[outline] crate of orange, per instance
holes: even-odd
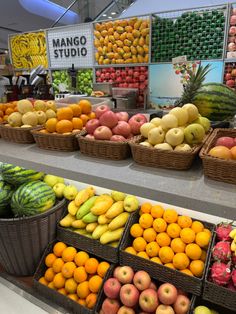
[[[129,226],[125,231],[120,249],[120,263],[123,265],[129,265],[135,268],[147,270],[153,278],[166,282],[169,282],[195,295],[201,295],[202,287],[207,261],[208,261],[212,244],[212,236],[215,225],[207,222],[194,220],[188,216],[180,216],[174,209],[168,208],[164,209],[160,204],[153,205],[149,203],[142,204],[140,212],[135,213],[129,222]]]
[[[102,292],[103,282],[110,276],[113,267],[106,261],[100,260],[84,251],[77,250],[75,247],[67,245],[63,242],[59,242],[56,240],[49,244],[44,253],[34,275],[33,282],[34,286],[44,297],[48,298],[57,304],[74,313],[93,313],[96,309],[99,298]]]
[[[67,107],[58,108],[56,113],[56,117],[48,119],[44,127],[39,130],[33,130],[32,134],[38,147],[43,149],[63,151],[74,151],[79,149],[78,140],[77,142],[76,136],[84,127],[87,122],[95,117],[95,115],[92,111],[92,107],[91,103],[87,100],[81,100],[76,104],[71,104]]]

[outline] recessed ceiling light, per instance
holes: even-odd
[[[118,14],[115,12],[111,12],[111,16],[112,15]]]
[[[105,17],[108,15],[104,14],[102,15]]]
[[[107,18],[112,19],[112,17],[110,16]]]

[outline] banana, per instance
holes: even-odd
[[[229,236],[233,239],[235,238],[236,234],[236,229],[234,229],[230,232]]]

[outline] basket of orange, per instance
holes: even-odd
[[[34,275],[33,282],[35,288],[45,297],[53,301],[54,303],[63,307],[67,310],[74,313],[94,313],[99,297],[102,292],[103,283],[111,274],[111,267],[108,262],[98,260],[95,256],[91,255],[84,251],[78,251],[74,246],[69,246],[63,242],[59,242],[56,240],[49,244],[44,253],[37,269]]]
[[[209,257],[212,240],[212,233],[214,229],[214,225],[206,222],[195,220],[186,215],[178,215],[175,209],[168,208],[164,209],[160,204],[153,205],[149,203],[144,203],[141,207],[140,213],[136,213],[129,222],[129,226],[125,231],[120,249],[120,264],[127,265],[139,269],[147,270],[152,277],[165,282],[169,282],[195,295],[201,295],[202,284],[206,267],[206,263]]]
[[[79,145],[76,138],[76,134],[80,133],[83,128],[89,120],[94,118],[96,116],[92,111],[92,107],[91,103],[87,100],[81,100],[76,104],[70,104],[69,106],[65,107],[58,108],[56,112],[56,116],[47,120],[44,127],[39,130],[33,130],[32,134],[38,147],[43,149],[63,151],[74,151],[79,149]]]

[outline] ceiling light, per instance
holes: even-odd
[[[111,12],[111,16],[112,15],[118,14],[115,12]]]
[[[105,17],[108,15],[104,14],[102,15]]]
[[[112,19],[112,17],[110,16],[107,18]]]

